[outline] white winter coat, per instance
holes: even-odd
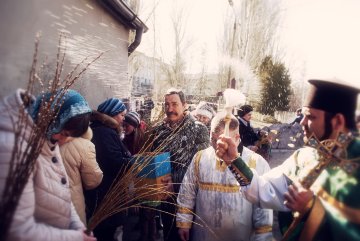
[[[53,145],[49,142],[45,142],[44,146],[35,164],[34,170],[25,186],[14,215],[7,239],[13,241],[20,240],[43,241],[67,240],[72,241],[79,240],[83,240],[82,232],[78,230],[84,227],[72,204],[69,186],[69,181],[57,145]],[[19,107],[23,105],[21,94],[22,90],[17,90],[16,93],[6,97],[0,102],[0,193],[2,194],[4,189],[12,151],[14,144],[14,132],[13,121],[18,119]],[[29,124],[27,131],[29,133],[33,122],[31,117],[27,114],[27,120]]]

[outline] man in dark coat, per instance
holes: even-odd
[[[200,150],[207,148],[210,144],[209,134],[205,125],[198,121],[186,111],[186,102],[184,93],[180,90],[172,88],[167,91],[165,95],[165,109],[166,117],[163,122],[153,128],[152,136],[154,141],[151,150],[158,152],[171,152],[172,180],[169,180],[168,186],[172,187],[175,193],[175,197],[169,198],[166,202],[161,204],[161,209],[170,214],[162,213],[162,217],[164,228],[164,241],[170,240],[173,241],[180,240],[177,230],[175,220],[176,208],[176,195],[178,194],[179,188],[188,166],[190,163],[194,155]]]
[[[259,137],[255,132],[250,123],[251,118],[253,109],[252,106],[248,105],[243,105],[238,110],[239,130],[239,132],[241,140],[242,145],[250,149],[251,150],[257,152],[258,148],[255,144],[259,139]]]
[[[300,123],[303,118],[302,109],[300,108],[299,107],[296,111],[297,116],[296,117],[290,124],[290,125],[294,125],[296,123],[300,124]]]

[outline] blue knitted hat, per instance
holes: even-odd
[[[114,98],[110,98],[105,101],[98,106],[97,111],[98,111],[104,114],[108,115],[112,117],[126,110],[126,107],[120,99]]]
[[[55,97],[51,104],[51,109],[61,106],[56,118],[49,126],[46,134],[49,139],[53,134],[62,132],[63,127],[68,120],[76,116],[92,112],[92,111],[87,102],[81,94],[74,90],[69,89],[62,96],[63,90],[59,90],[55,96]],[[46,93],[43,95],[39,95],[34,103],[30,108],[29,113],[36,122],[38,116],[39,110],[43,101],[48,101],[51,97],[51,93]],[[61,96],[61,102],[59,99]]]

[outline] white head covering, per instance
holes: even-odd
[[[210,119],[212,119],[215,114],[215,112],[214,110],[209,103],[202,101],[197,105],[197,106],[195,110],[195,115],[199,114],[208,117]]]

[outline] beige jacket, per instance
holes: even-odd
[[[68,179],[58,147],[46,141],[35,164],[35,168],[24,188],[14,215],[7,240],[15,241],[19,240],[23,241],[28,240],[47,241],[52,240],[67,241],[83,240],[82,231],[77,229],[84,229],[84,226],[72,205]],[[7,176],[12,152],[14,145],[14,123],[18,118],[19,109],[23,104],[22,100],[20,96],[21,90],[17,90],[15,94],[6,97],[0,101],[0,193],[3,193],[5,186],[5,180]],[[30,133],[33,123],[32,118],[27,114],[28,127],[26,133]]]
[[[96,188],[101,182],[103,177],[103,173],[100,168],[96,160],[95,149],[94,144],[90,141],[92,137],[92,131],[89,127],[88,130],[83,136],[79,138],[75,138],[69,142],[61,145],[60,150],[61,155],[64,161],[65,168],[70,180],[70,187],[72,199],[76,210],[80,217],[80,218],[85,225],[86,223],[85,202],[84,198],[83,187],[88,190]]]

